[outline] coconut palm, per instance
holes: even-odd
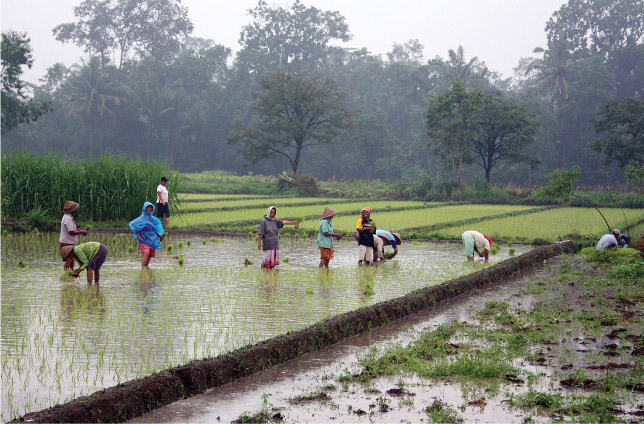
[[[75,66],[63,89],[64,95],[64,102],[68,116],[77,114],[81,116],[88,129],[89,135],[88,139],[90,152],[90,156],[94,156],[94,138],[99,125],[107,120],[116,118],[116,108],[123,102],[124,97],[120,96],[120,84],[110,77],[109,67],[103,67],[98,57],[92,57],[88,62],[84,61]]]
[[[569,77],[571,71],[571,67],[574,62],[571,58],[571,54],[567,47],[567,39],[564,33],[558,37],[554,38],[548,42],[548,50],[538,47],[533,50],[534,53],[543,53],[542,59],[534,59],[526,69],[526,75],[534,75],[534,84],[538,87],[546,89],[551,89],[553,95],[559,94],[567,100],[570,86]]]

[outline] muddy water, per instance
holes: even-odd
[[[352,241],[337,242],[329,273],[320,273],[317,268],[319,253],[314,241],[282,239],[281,247],[282,264],[278,273],[261,273],[258,266],[261,256],[255,240],[231,238],[217,240],[201,237],[186,238],[171,235],[151,263],[152,273],[140,272],[140,255],[130,235],[91,235],[82,241],[100,241],[108,246],[109,256],[101,272],[101,285],[87,286],[84,273],[76,280],[64,276],[57,248],[57,234],[8,235],[2,239],[2,419],[6,420],[28,412],[42,409],[136,377],[141,377],[197,358],[210,357],[311,324],[327,317],[405,294],[415,289],[435,284],[478,270],[482,266],[464,263],[461,245],[452,243],[415,245],[404,242],[396,259],[377,267],[358,269],[356,244]],[[508,258],[506,248],[491,258],[493,262]],[[518,255],[530,247],[515,245]],[[245,257],[255,263],[245,267]],[[184,258],[183,266],[179,265],[179,256]]]
[[[519,293],[534,276],[548,273],[543,265],[536,270],[519,275],[509,281],[465,294],[431,309],[362,334],[320,351],[277,366],[252,376],[155,410],[129,422],[230,422],[245,413],[255,413],[263,408],[263,394],[269,394],[268,401],[273,407],[287,407],[281,411],[286,422],[416,422],[428,419],[423,410],[436,397],[455,407],[465,404],[464,399],[488,398],[486,406],[468,405],[457,411],[466,422],[522,422],[526,414],[522,411],[512,411],[503,405],[503,394],[494,398],[483,390],[488,386],[478,387],[473,384],[433,383],[410,376],[405,377],[406,389],[415,396],[392,397],[386,394],[387,390],[398,387],[398,377],[377,379],[367,388],[356,383],[342,389],[335,379],[342,374],[358,371],[358,358],[368,355],[371,349],[382,349],[393,344],[407,344],[422,331],[435,329],[439,324],[455,321],[476,322],[473,312],[482,309],[489,300],[507,300],[517,308],[528,307],[532,298],[524,296],[519,299]],[[290,402],[293,398],[319,390],[329,384],[335,385],[336,389],[329,392],[333,402],[313,402],[297,405]],[[379,397],[387,398],[392,410],[386,413],[369,414]],[[366,415],[357,415],[356,410],[366,411]],[[560,261],[556,258],[548,262],[556,264]],[[505,390],[517,390],[508,385]]]

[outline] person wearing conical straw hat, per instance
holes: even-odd
[[[380,260],[385,261],[384,252],[384,245],[391,245],[393,249],[393,254],[390,259],[396,256],[398,252],[398,246],[401,242],[400,234],[396,233],[392,233],[385,230],[377,229],[375,233],[374,241],[376,248],[374,254],[374,261]]]
[[[85,269],[87,273],[87,283],[91,285],[93,279],[98,285],[100,278],[100,269],[104,263],[107,257],[108,251],[107,247],[103,244],[96,242],[89,242],[74,246],[65,246],[60,249],[62,261],[66,262],[71,259],[73,268],[74,259],[80,264],[79,268],[73,272],[74,278],[78,278],[80,274]]]
[[[80,204],[69,200],[65,202],[63,210],[64,214],[61,221],[61,229],[59,239],[59,248],[62,248],[66,246],[74,246],[78,244],[79,240],[79,234],[84,236],[88,234],[87,230],[79,229],[73,217],[76,213]],[[64,269],[73,268],[73,259],[64,262]]]
[[[330,260],[334,258],[333,243],[333,238],[340,240],[343,236],[339,233],[334,233],[332,222],[332,220],[337,211],[326,206],[321,217],[318,235],[316,242],[319,248],[321,256],[319,268],[328,268]]]
[[[267,210],[266,214],[259,226],[259,231],[258,250],[263,248],[263,251],[261,267],[263,269],[272,269],[279,264],[280,255],[279,254],[279,244],[278,231],[285,225],[294,225],[296,229],[300,227],[298,221],[292,221],[277,219],[275,219],[276,213],[276,206],[270,206]]]

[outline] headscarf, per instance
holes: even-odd
[[[484,235],[484,238],[489,242],[490,246],[491,249],[491,247],[493,242],[492,238],[486,235]]]
[[[143,206],[141,216],[133,220],[128,224],[133,233],[133,237],[141,243],[152,247],[156,250],[161,249],[161,244],[158,239],[159,236],[164,234],[163,226],[160,220],[154,216],[154,205],[150,202],[146,201]],[[152,213],[147,212],[148,205],[153,207]],[[141,235],[141,240],[137,235],[138,231]]]
[[[364,212],[369,212],[370,214],[371,210],[369,207],[365,207],[361,209],[361,213]]]
[[[277,210],[276,206],[269,206],[266,212],[265,217],[266,219],[270,220],[274,220],[274,218],[270,218],[270,213],[273,209]]]

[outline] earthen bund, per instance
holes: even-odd
[[[126,382],[42,411],[29,413],[13,422],[122,422],[141,415],[156,408],[228,383],[306,354],[334,344],[344,339],[419,311],[436,305],[442,301],[490,284],[508,279],[511,275],[560,254],[575,251],[573,243],[566,241],[544,246],[516,257],[511,258],[472,274],[438,285],[416,290],[404,296],[335,316],[303,329],[263,341],[214,358],[197,360],[185,365],[171,368],[150,376]]]

